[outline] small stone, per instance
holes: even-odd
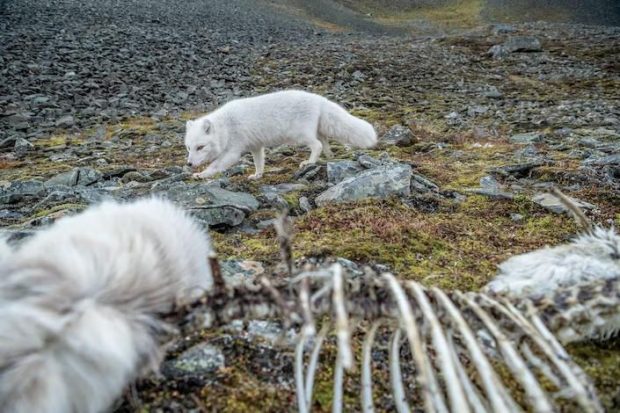
[[[256,281],[258,277],[265,273],[265,268],[261,262],[248,260],[226,260],[221,262],[221,271],[225,281],[228,286],[233,287],[248,285],[252,285]]]
[[[592,157],[582,162],[583,165],[594,166],[620,165],[620,154],[614,154],[609,156],[597,157]]]
[[[542,51],[542,47],[540,41],[536,37],[530,36],[511,36],[504,42],[503,46],[507,51],[511,53],[516,52],[538,52]]]
[[[33,149],[34,149],[34,145],[30,142],[28,140],[21,138],[19,138],[15,140],[14,151],[18,156],[22,156]]]
[[[516,164],[508,165],[500,167],[490,169],[490,172],[497,175],[506,177],[510,176],[514,177],[519,178],[527,177],[533,169],[544,165],[544,163],[535,161],[533,162],[528,162]]]
[[[162,367],[162,371],[165,376],[171,377],[194,376],[198,376],[217,371],[225,365],[225,358],[221,349],[212,345],[205,343],[201,343],[183,352],[183,353],[176,358],[165,362]]]
[[[411,145],[414,141],[414,137],[410,129],[402,125],[394,125],[381,139],[381,143],[393,144],[399,146],[404,146]]]
[[[530,132],[528,133],[524,133],[512,135],[509,139],[510,143],[521,144],[527,144],[538,143],[543,141],[543,135],[538,132]]]
[[[280,194],[270,192],[263,195],[268,205],[278,210],[286,210],[290,207],[288,203]]]
[[[366,154],[361,154],[363,155],[358,156],[357,161],[360,165],[367,169],[371,169],[379,167],[383,164],[383,162]]]
[[[301,210],[307,213],[308,211],[309,213],[311,209],[312,211],[312,207],[310,203],[310,202],[307,197],[303,196],[299,198],[299,206]]]
[[[152,181],[152,178],[141,173],[137,171],[131,171],[127,173],[121,178],[122,183],[127,183],[132,181],[139,182],[148,182]]]
[[[503,93],[499,91],[497,87],[488,85],[482,94],[485,97],[493,99],[498,99],[502,97],[503,97]]]
[[[497,36],[498,35],[504,34],[511,33],[516,31],[516,29],[513,25],[507,24],[499,23],[491,26],[491,30],[492,34]]]
[[[511,212],[510,217],[513,222],[521,222],[524,220],[524,216],[520,214],[516,213],[512,213]]]
[[[361,71],[357,70],[358,71],[353,72],[352,76],[354,80],[362,82],[366,77]]]
[[[511,53],[502,45],[494,45],[487,51],[487,55],[491,56],[494,59],[500,59],[505,57],[509,55]]]
[[[73,126],[74,126],[75,122],[74,117],[70,115],[68,115],[62,117],[56,121],[56,126],[59,127],[69,128]]]

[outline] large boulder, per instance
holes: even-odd
[[[399,195],[406,196],[410,194],[411,177],[412,175],[411,166],[404,164],[393,164],[391,165],[386,165],[365,171],[344,180],[325,191],[318,196],[315,201],[318,206],[330,203],[337,203],[354,201],[366,198],[386,198],[393,195]]]

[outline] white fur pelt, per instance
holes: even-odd
[[[581,235],[568,244],[538,250],[513,257],[500,264],[498,275],[485,287],[488,291],[499,293],[507,293],[524,296],[531,293],[546,294],[564,287],[568,287],[593,280],[620,277],[620,238],[613,229],[606,230],[599,227],[594,229],[590,234]]]
[[[301,144],[309,147],[311,151],[310,160],[302,162],[301,166],[317,162],[321,152],[331,157],[329,139],[357,147],[366,148],[374,146],[377,142],[377,134],[371,124],[348,113],[344,108],[319,95],[297,90],[286,90],[248,98],[234,100],[211,113],[192,121],[188,121],[186,126],[185,143],[188,153],[188,164],[194,168],[206,162],[211,164],[202,172],[194,175],[199,178],[207,178],[230,167],[238,161],[243,153],[251,151],[257,171],[250,178],[257,179],[262,176],[264,169],[264,148],[284,144]]]
[[[570,243],[550,248],[545,248],[513,257],[500,264],[498,275],[483,289],[487,292],[519,298],[530,298],[536,300],[545,297],[553,299],[555,293],[567,292],[570,287],[585,287],[593,281],[620,278],[620,237],[613,228],[608,230],[598,227],[586,234],[580,235]],[[574,341],[592,340],[604,340],[617,335],[620,330],[620,314],[608,314],[603,317],[592,311],[587,311],[588,323],[580,316],[579,321],[572,329],[570,325],[565,325],[559,333],[559,338],[566,343]],[[569,319],[575,314],[582,313],[589,303],[579,302],[578,298],[570,307],[560,310]],[[582,297],[579,293],[574,297]]]
[[[213,280],[206,260],[211,248],[207,236],[191,218],[168,202],[156,199],[147,199],[128,204],[104,203],[78,215],[61,219],[50,228],[42,231],[13,251],[6,253],[0,267],[0,410],[13,413],[66,412],[94,413],[104,411],[121,395],[124,387],[140,374],[157,367],[161,357],[160,334],[170,329],[159,316],[171,310],[176,303],[188,300],[195,289],[209,289]]]

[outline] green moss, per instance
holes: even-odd
[[[602,402],[608,411],[617,411],[619,406],[618,403],[620,376],[620,341],[616,339],[608,342],[600,343],[584,343],[568,345],[567,349],[574,361],[583,368],[586,374],[592,378]]]
[[[86,208],[86,205],[83,204],[68,203],[62,204],[53,206],[53,207],[37,211],[37,212],[28,219],[40,218],[54,213],[60,211],[69,210],[71,209],[80,211]]]

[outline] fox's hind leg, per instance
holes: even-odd
[[[313,164],[317,162],[320,156],[323,146],[321,142],[317,139],[314,140],[309,142],[308,141],[307,146],[311,149],[311,153],[309,159],[300,163],[300,168],[305,166],[309,164]]]
[[[260,179],[264,172],[265,157],[264,152],[264,147],[260,147],[259,149],[253,150],[251,152],[253,159],[255,167],[255,173],[249,176],[248,179],[255,180]]]
[[[332,151],[331,150],[329,142],[327,138],[320,135],[319,139],[322,145],[322,151],[326,158],[330,159],[334,156]]]

